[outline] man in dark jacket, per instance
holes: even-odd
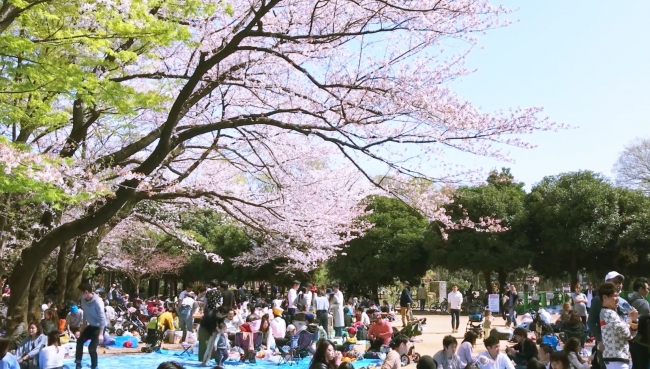
[[[223,300],[222,305],[224,308],[233,309],[235,308],[235,296],[233,291],[228,288],[228,284],[227,282],[223,282],[220,284],[220,288]]]
[[[507,354],[515,363],[517,368],[525,368],[530,359],[537,358],[538,352],[536,343],[528,338],[526,329],[522,328],[515,328],[513,334],[513,338],[517,343],[516,345],[505,350]]]
[[[404,287],[401,293],[400,298],[400,309],[402,321],[402,326],[405,327],[408,321],[408,313],[411,305],[413,301],[410,290],[409,286],[409,282],[405,281],[402,282]]]
[[[649,290],[648,280],[645,278],[637,278],[633,284],[633,288],[634,292],[629,295],[628,302],[638,311],[639,315],[646,315],[650,314],[650,305],[646,298],[648,294]]]

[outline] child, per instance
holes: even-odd
[[[491,328],[491,324],[494,318],[491,314],[491,312],[488,307],[485,308],[484,317],[484,321],[483,325],[484,333],[484,338],[490,337],[489,336]]]
[[[357,343],[357,339],[356,337],[357,329],[353,327],[349,327],[347,331],[348,336],[344,343],[342,347],[342,352],[347,352],[353,349],[355,344]]]
[[[216,338],[214,348],[215,346],[216,356],[215,358],[216,362],[216,367],[223,367],[225,361],[228,357],[229,344],[227,330],[225,323],[220,323],[218,327],[218,333]]]

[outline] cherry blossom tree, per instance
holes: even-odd
[[[66,37],[64,62],[74,67],[74,96],[55,92],[47,101],[47,111],[63,118],[57,124],[39,128],[25,124],[17,135],[40,153],[46,152],[73,159],[69,165],[78,171],[70,181],[85,189],[85,182],[99,181],[106,190],[64,210],[51,209],[39,224],[42,231],[24,248],[14,270],[11,309],[24,304],[27,288],[40,262],[61,245],[124,219],[119,213],[145,202],[177,202],[215,208],[269,236],[239,262],[254,265],[279,256],[302,261],[309,267],[335,254],[336,248],[366,226],[350,221],[359,215],[358,200],[375,191],[395,192],[376,177],[377,172],[407,185],[413,178],[429,186],[411,198],[435,220],[450,221],[439,206],[446,199],[435,188],[463,174],[444,171],[447,155],[455,150],[504,159],[503,145],[528,146],[518,135],[559,127],[539,117],[540,108],[514,109],[502,112],[485,113],[451,92],[446,83],[468,72],[462,67],[466,52],[444,56],[442,42],[453,37],[474,46],[473,34],[504,25],[505,9],[483,0],[379,0],[353,1],[275,0],[231,1],[229,8],[211,0],[187,7],[163,0],[158,7],[139,2],[113,0],[90,2],[64,26],[79,32],[79,37]],[[90,44],[85,29],[104,29],[104,24],[117,30],[99,45]],[[148,21],[160,28],[166,42],[154,42],[151,35],[139,31]],[[141,20],[133,15],[131,4],[144,11]],[[54,50],[60,41],[47,39]],[[72,44],[83,57],[76,59]],[[435,167],[442,175],[429,175]],[[129,27],[118,27],[126,18]],[[94,7],[103,9],[95,18]],[[32,38],[19,40],[32,45]],[[67,71],[59,62],[57,71]]]
[[[140,222],[125,222],[131,231],[128,237],[115,239],[115,235],[109,235],[107,241],[103,245],[98,265],[108,269],[121,272],[129,278],[136,288],[136,292],[139,293],[140,284],[144,277],[156,277],[166,273],[172,273],[179,270],[187,263],[188,256],[180,253],[171,253],[160,246],[163,237]],[[119,233],[125,230],[121,229],[113,233]]]

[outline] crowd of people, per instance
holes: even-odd
[[[198,287],[198,293],[189,285],[174,299],[165,301],[157,296],[146,301],[120,293],[117,286],[107,294],[98,292],[88,282],[79,286],[80,300],[70,306],[63,320],[50,300],[44,302],[41,320],[34,317],[25,323],[20,311],[10,319],[15,326],[10,335],[0,339],[1,369],[61,369],[67,350],[60,346],[62,337],[76,341],[75,366],[80,369],[84,343],[89,341],[88,350],[92,369],[98,367],[97,346],[103,342],[116,313],[111,305],[124,304],[130,313],[147,318],[148,334],[159,337],[174,331],[183,332],[180,341],[186,345],[197,341],[199,358],[205,366],[223,367],[225,360],[234,354],[233,346],[242,346],[242,338],[249,343],[239,357],[242,362],[268,358],[296,347],[301,336],[306,334],[310,341],[303,349],[312,356],[310,369],[332,369],[349,366],[341,357],[354,348],[357,338],[370,341],[370,352],[387,352],[381,369],[398,369],[410,346],[409,337],[396,335],[390,323],[396,318],[393,308],[385,299],[381,305],[366,298],[349,297],[346,301],[338,285],[321,286],[295,281],[286,294],[280,294],[276,288],[261,284],[259,294],[251,295],[241,288],[231,288],[226,281]],[[627,301],[620,296],[625,276],[611,271],[597,290],[589,284],[584,292],[578,284],[570,302],[564,305],[559,319],[553,323],[554,328],[587,332],[596,342],[591,356],[584,356],[585,341],[575,336],[566,340],[561,350],[549,344],[538,344],[529,338],[529,331],[517,323],[514,301],[518,298],[516,288],[511,285],[502,305],[507,309],[506,324],[514,327],[513,336],[514,345],[501,352],[499,339],[489,335],[489,328],[485,332],[485,352],[474,354],[474,348],[479,335],[473,329],[466,332],[461,343],[452,335],[444,337],[442,350],[430,356],[422,356],[417,369],[589,369],[630,369],[633,362],[635,367],[650,366],[650,307],[646,298],[650,289],[647,279],[637,278]],[[447,299],[452,322],[451,333],[458,333],[459,313],[464,296],[453,285]],[[406,282],[398,300],[403,326],[409,319],[412,298]],[[254,333],[262,336],[259,342],[253,342]],[[162,368],[173,367],[177,363],[163,363]]]
[[[607,274],[603,283],[596,290],[590,283],[584,293],[581,285],[576,285],[570,302],[565,303],[558,321],[551,322],[550,315],[542,319],[555,331],[576,332],[578,337],[564,335],[564,343],[562,347],[544,343],[539,345],[529,338],[530,332],[522,325],[518,325],[514,305],[507,302],[517,300],[518,296],[515,286],[511,286],[502,303],[509,311],[506,320],[506,326],[516,326],[512,334],[515,345],[501,353],[499,339],[486,331],[484,343],[486,351],[475,356],[473,350],[477,337],[476,331],[471,330],[466,333],[463,341],[459,347],[456,338],[450,335],[443,339],[443,349],[431,358],[439,369],[462,369],[474,367],[481,369],[574,369],[630,369],[633,364],[635,368],[648,368],[650,364],[650,317],[649,304],[646,298],[650,289],[647,278],[639,278],[632,284],[634,291],[628,296],[629,301],[620,296],[624,281],[624,275],[614,271]],[[457,311],[462,303],[462,297],[455,286],[447,297],[452,317],[452,334],[458,331]],[[585,345],[589,336],[593,338],[594,345],[591,355],[585,355]]]

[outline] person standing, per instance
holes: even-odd
[[[327,289],[327,296],[325,292],[320,288],[317,293],[317,297],[315,298],[314,303],[317,318],[319,323],[324,329],[328,336],[323,338],[329,338],[328,316],[328,312],[330,307],[329,302],[327,297],[332,293],[331,289]]]
[[[312,309],[314,297],[315,293],[312,293],[312,287],[311,283],[307,283],[305,287],[305,291],[303,295],[305,305],[308,312],[312,312]]]
[[[187,332],[194,333],[193,327],[194,317],[193,319],[194,314],[198,311],[199,305],[196,301],[194,292],[190,291],[190,292],[186,294],[186,297],[179,301],[178,313],[180,329],[182,330],[182,335],[181,342],[185,342],[187,336]]]
[[[588,286],[587,291],[586,289],[585,294],[587,298],[587,303],[586,305],[587,309],[587,313],[591,312],[590,311],[591,305],[592,300],[594,296],[593,285],[590,283]]]
[[[513,283],[509,287],[509,291],[505,294],[507,306],[508,306],[508,315],[507,320],[506,327],[510,327],[511,324],[513,327],[517,327],[516,317],[516,313],[517,301],[519,298],[516,288]]]
[[[421,284],[417,292],[417,299],[419,300],[420,310],[423,311],[425,310],[425,306],[427,297],[427,292],[424,284]]]
[[[333,294],[330,303],[330,307],[332,311],[333,319],[333,325],[335,333],[335,337],[342,337],[342,334],[344,326],[344,297],[342,293],[339,289],[339,285],[335,283],[332,287]]]
[[[461,292],[458,291],[458,287],[455,283],[452,287],[452,291],[447,295],[448,308],[450,312],[451,316],[452,324],[452,333],[458,333],[460,311],[463,300],[463,296]]]
[[[587,319],[587,296],[582,293],[582,287],[580,284],[576,284],[575,288],[575,292],[572,297],[574,304],[573,310],[576,315],[580,316],[582,323],[586,325]]]
[[[81,369],[81,364],[82,360],[84,343],[90,339],[88,350],[91,360],[91,368],[96,369],[98,366],[98,360],[97,349],[99,342],[103,342],[103,336],[106,325],[106,317],[104,311],[104,305],[102,300],[97,295],[93,293],[91,284],[86,282],[81,284],[78,288],[81,293],[81,307],[84,312],[83,319],[86,325],[77,341],[75,359],[76,369]]]
[[[266,281],[261,281],[259,288],[260,297],[265,299],[267,298],[268,288]]]
[[[220,284],[220,288],[222,296],[222,306],[228,309],[234,309],[235,307],[235,296],[233,291],[229,289],[229,286],[227,282],[223,282]]]
[[[600,286],[599,291],[602,307],[600,314],[601,338],[602,336],[603,350],[602,357],[607,369],[629,369],[631,357],[628,341],[632,339],[636,334],[638,327],[638,312],[633,309],[628,315],[630,319],[629,326],[617,313],[619,291],[615,283],[607,282]]]
[[[602,307],[602,301],[600,296],[593,296],[590,312],[587,320],[587,324],[589,331],[594,337],[596,341],[597,354],[596,355],[598,363],[601,369],[605,369],[605,364],[602,359],[602,355],[604,347],[601,332],[601,322],[600,315]],[[618,294],[622,289],[624,281],[624,276],[616,271],[610,271],[605,278],[605,282],[610,282],[615,284]],[[630,304],[618,295],[618,306],[624,305],[628,305]],[[623,315],[619,308],[618,312],[619,315]]]
[[[408,314],[410,306],[413,301],[410,290],[409,281],[402,281],[403,289],[400,296],[400,310],[402,322],[402,327],[405,327],[408,321]]]
[[[296,311],[296,305],[297,293],[300,286],[300,281],[295,280],[291,288],[288,292],[287,299],[288,322],[286,323],[291,324],[295,315]]]
[[[648,280],[645,278],[637,278],[633,284],[633,290],[635,291],[628,296],[628,302],[637,310],[639,315],[646,315],[650,314],[650,305],[646,298],[648,294],[649,290]]]

